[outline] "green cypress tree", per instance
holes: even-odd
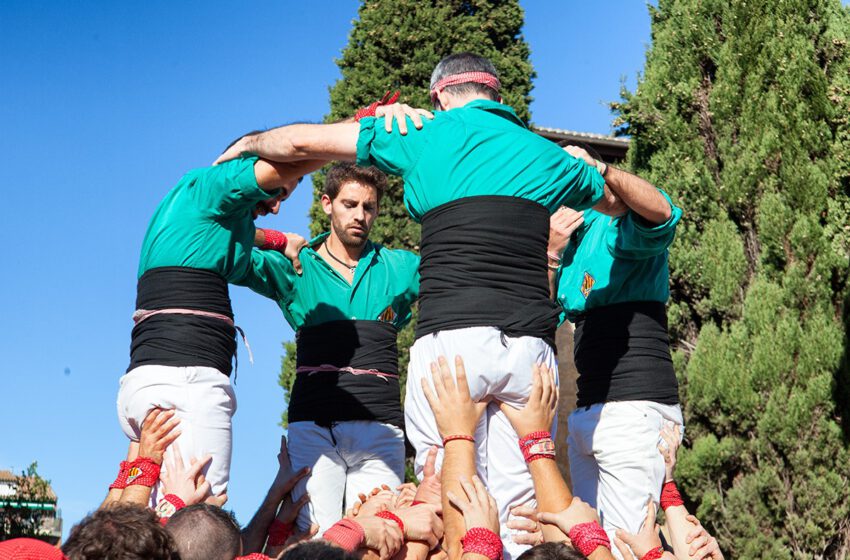
[[[415,107],[430,108],[429,89],[431,72],[441,57],[457,52],[470,51],[490,58],[500,74],[504,102],[514,108],[521,119],[528,122],[534,72],[529,58],[530,50],[521,33],[525,13],[516,0],[364,0],[354,21],[348,44],[337,63],[343,76],[330,90],[330,112],[325,121],[332,122],[352,116],[358,108],[369,104],[389,90],[400,90],[400,101]],[[420,227],[409,218],[403,203],[402,180],[390,177],[389,188],[382,201],[380,215],[369,238],[388,247],[418,251]],[[319,172],[313,175],[314,201],[310,211],[312,235],[327,231],[329,222],[319,203],[325,173]],[[400,333],[399,344],[403,394],[410,346],[413,342],[412,323]],[[283,358],[280,385],[288,391],[295,376],[293,346],[286,346],[287,355]]]
[[[850,554],[850,454],[848,450],[848,263],[850,252],[850,12],[837,0],[661,0],[651,10],[652,44],[635,93],[623,92],[623,102],[613,105],[623,132],[633,137],[628,159],[632,168],[667,190],[686,212],[670,257],[672,294],[669,315],[685,412],[687,447],[682,453],[678,476],[686,496],[731,558],[847,558]]]

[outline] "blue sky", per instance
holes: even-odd
[[[296,120],[320,120],[328,110],[328,88],[340,76],[334,62],[344,45],[359,2],[352,0],[316,2],[49,2],[6,0],[0,6],[0,184],[2,191],[0,306],[5,319],[0,327],[0,381],[4,390],[0,412],[0,469],[19,471],[37,459],[40,473],[52,481],[68,528],[100,503],[126,450],[126,440],[117,423],[115,405],[118,378],[126,370],[139,250],[148,220],[161,198],[186,170],[209,164],[229,141],[244,131]],[[595,1],[527,0],[525,33],[536,72],[532,118],[537,125],[608,134],[612,118],[604,102],[617,98],[622,78],[633,88],[650,38],[648,12],[641,0],[599,0]],[[239,287],[230,290],[238,323],[246,330],[256,359],[253,367],[242,359],[237,383],[238,411],[234,420],[234,455],[229,505],[246,524],[275,474],[283,394],[277,385],[282,341],[294,337],[275,304]],[[277,217],[261,219],[259,225],[306,233],[311,184],[305,180]]]

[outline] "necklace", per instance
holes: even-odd
[[[327,243],[325,242],[324,247],[329,256],[334,260],[348,269],[353,274],[357,266],[356,262],[353,266],[343,261],[334,255],[330,250]]]

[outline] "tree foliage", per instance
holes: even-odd
[[[686,211],[670,256],[672,293],[669,313],[690,444],[681,456],[679,478],[699,517],[715,531],[729,558],[842,558],[850,556],[850,454],[848,450],[848,262],[850,255],[850,15],[838,0],[661,0],[651,10],[652,42],[636,92],[623,91],[623,101],[614,105],[621,131],[633,137],[628,160],[633,169],[667,190]]]
[[[514,108],[521,119],[528,121],[534,71],[529,60],[530,50],[521,33],[524,13],[517,0],[364,0],[349,36],[349,42],[337,62],[342,76],[330,90],[330,112],[325,120],[331,122],[350,117],[357,109],[379,99],[387,90],[400,90],[400,101],[415,107],[430,108],[429,89],[431,73],[440,58],[456,52],[471,51],[490,58],[500,74],[504,102]],[[420,235],[419,225],[410,219],[403,203],[402,180],[391,176],[388,189],[381,203],[380,214],[370,234],[371,239],[388,247],[417,251]],[[328,230],[329,222],[319,203],[320,194],[324,184],[324,171],[313,174],[314,202],[310,211],[312,235]],[[402,395],[413,334],[415,319],[401,332],[399,340],[399,365],[402,376]],[[283,359],[281,385],[288,391],[294,378],[294,344]]]
[[[13,494],[0,498],[0,541],[18,537],[39,538],[45,537],[44,522],[55,517],[55,508],[56,500],[50,488],[50,482],[42,478],[37,471],[37,463],[33,462],[27,469],[15,477]]]

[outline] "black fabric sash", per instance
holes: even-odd
[[[549,229],[549,212],[545,207],[530,200],[506,196],[475,196],[461,199],[441,205],[425,214],[422,223],[419,306],[420,314],[416,330],[416,338],[442,330],[480,326],[498,327],[507,336],[532,336],[544,339],[553,347],[560,309],[549,297],[546,254]]]
[[[299,329],[296,338],[297,343],[296,364],[298,373],[290,395],[288,417],[289,422],[312,421],[323,426],[329,426],[335,422],[353,420],[371,420],[392,424],[403,429],[404,425],[400,402],[400,389],[398,375],[397,329],[391,324],[379,321],[353,320],[339,320]],[[362,373],[370,370],[376,373]]]
[[[647,301],[615,304],[592,309],[581,315],[575,323],[574,344],[575,363],[579,376],[577,381],[578,391],[577,407],[611,401],[646,400],[666,404],[678,404],[678,385],[671,358],[667,328],[666,307],[664,303]]]
[[[191,315],[165,314],[153,316],[135,325],[132,331],[129,371],[143,365],[161,365],[178,367],[195,366],[213,367],[228,376],[232,370],[232,358],[236,352],[235,328],[220,319]],[[183,267],[162,267],[146,271],[138,280],[136,309],[152,310],[174,308],[180,308],[214,312],[233,318],[232,309],[226,280],[215,272]]]

